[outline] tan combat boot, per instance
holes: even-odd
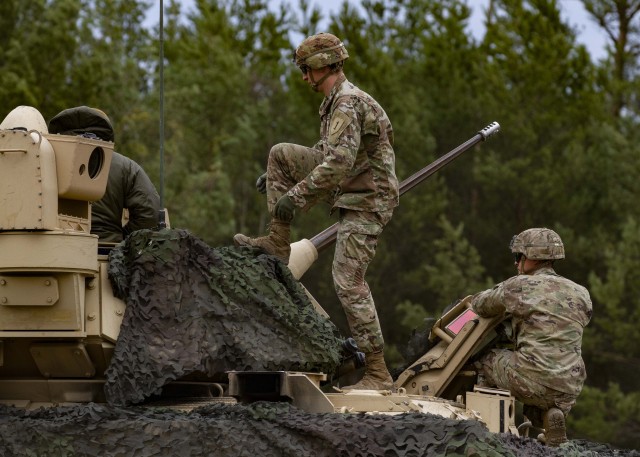
[[[354,385],[342,387],[342,390],[390,390],[393,385],[393,380],[385,364],[383,351],[377,351],[379,352],[367,353],[365,356],[366,370],[362,379]]]
[[[286,264],[289,262],[290,250],[290,223],[285,222],[275,218],[273,218],[270,224],[270,233],[266,236],[255,238],[250,238],[242,234],[236,234],[233,239],[236,246],[252,246],[260,248],[269,254],[276,256]]]
[[[548,446],[557,447],[561,444],[567,441],[564,412],[557,408],[551,408],[543,414],[543,427],[545,431],[544,435],[545,441]]]

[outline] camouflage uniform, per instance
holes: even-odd
[[[267,169],[267,203],[271,213],[281,195],[287,194],[298,208],[305,212],[319,201],[324,201],[339,209],[339,226],[332,270],[335,288],[345,312],[354,338],[363,352],[374,352],[383,349],[383,339],[373,299],[364,277],[368,265],[374,257],[378,238],[399,202],[399,190],[396,176],[392,126],[382,107],[369,95],[355,87],[341,73],[329,96],[324,99],[320,108],[321,126],[321,140],[312,148],[286,143],[275,145],[270,151]]]
[[[592,317],[592,305],[588,291],[583,287],[559,275],[548,265],[528,274],[515,276],[490,289],[476,294],[472,301],[473,309],[481,316],[488,317],[506,313],[510,314],[516,340],[516,350],[493,349],[481,359],[482,370],[489,384],[509,390],[526,405],[533,405],[545,410],[556,406],[566,415],[575,403],[586,378],[585,366],[581,356],[581,345],[583,330]]]

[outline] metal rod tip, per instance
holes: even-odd
[[[500,126],[497,122],[493,122],[478,132],[482,137],[484,141],[485,140],[492,135],[496,133],[500,130]]]

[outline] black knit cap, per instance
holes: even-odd
[[[104,112],[98,109],[85,106],[80,106],[64,110],[52,118],[49,122],[49,133],[55,134],[74,135],[93,134],[102,140],[114,142],[114,132],[113,127],[109,118]]]

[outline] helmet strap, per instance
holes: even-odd
[[[315,89],[317,89],[319,85],[320,85],[331,75],[332,71],[330,71],[328,72],[320,78],[320,80],[316,82],[312,80],[314,90]]]
[[[317,91],[319,86],[333,73],[335,73],[336,72],[332,69],[326,73],[317,81],[314,80],[313,73],[313,69],[310,69],[308,73],[309,80],[311,81],[311,87],[315,90]]]
[[[318,83],[314,80],[313,73],[313,69],[309,69],[308,72],[308,77],[311,82],[311,87],[315,90],[317,90]]]

